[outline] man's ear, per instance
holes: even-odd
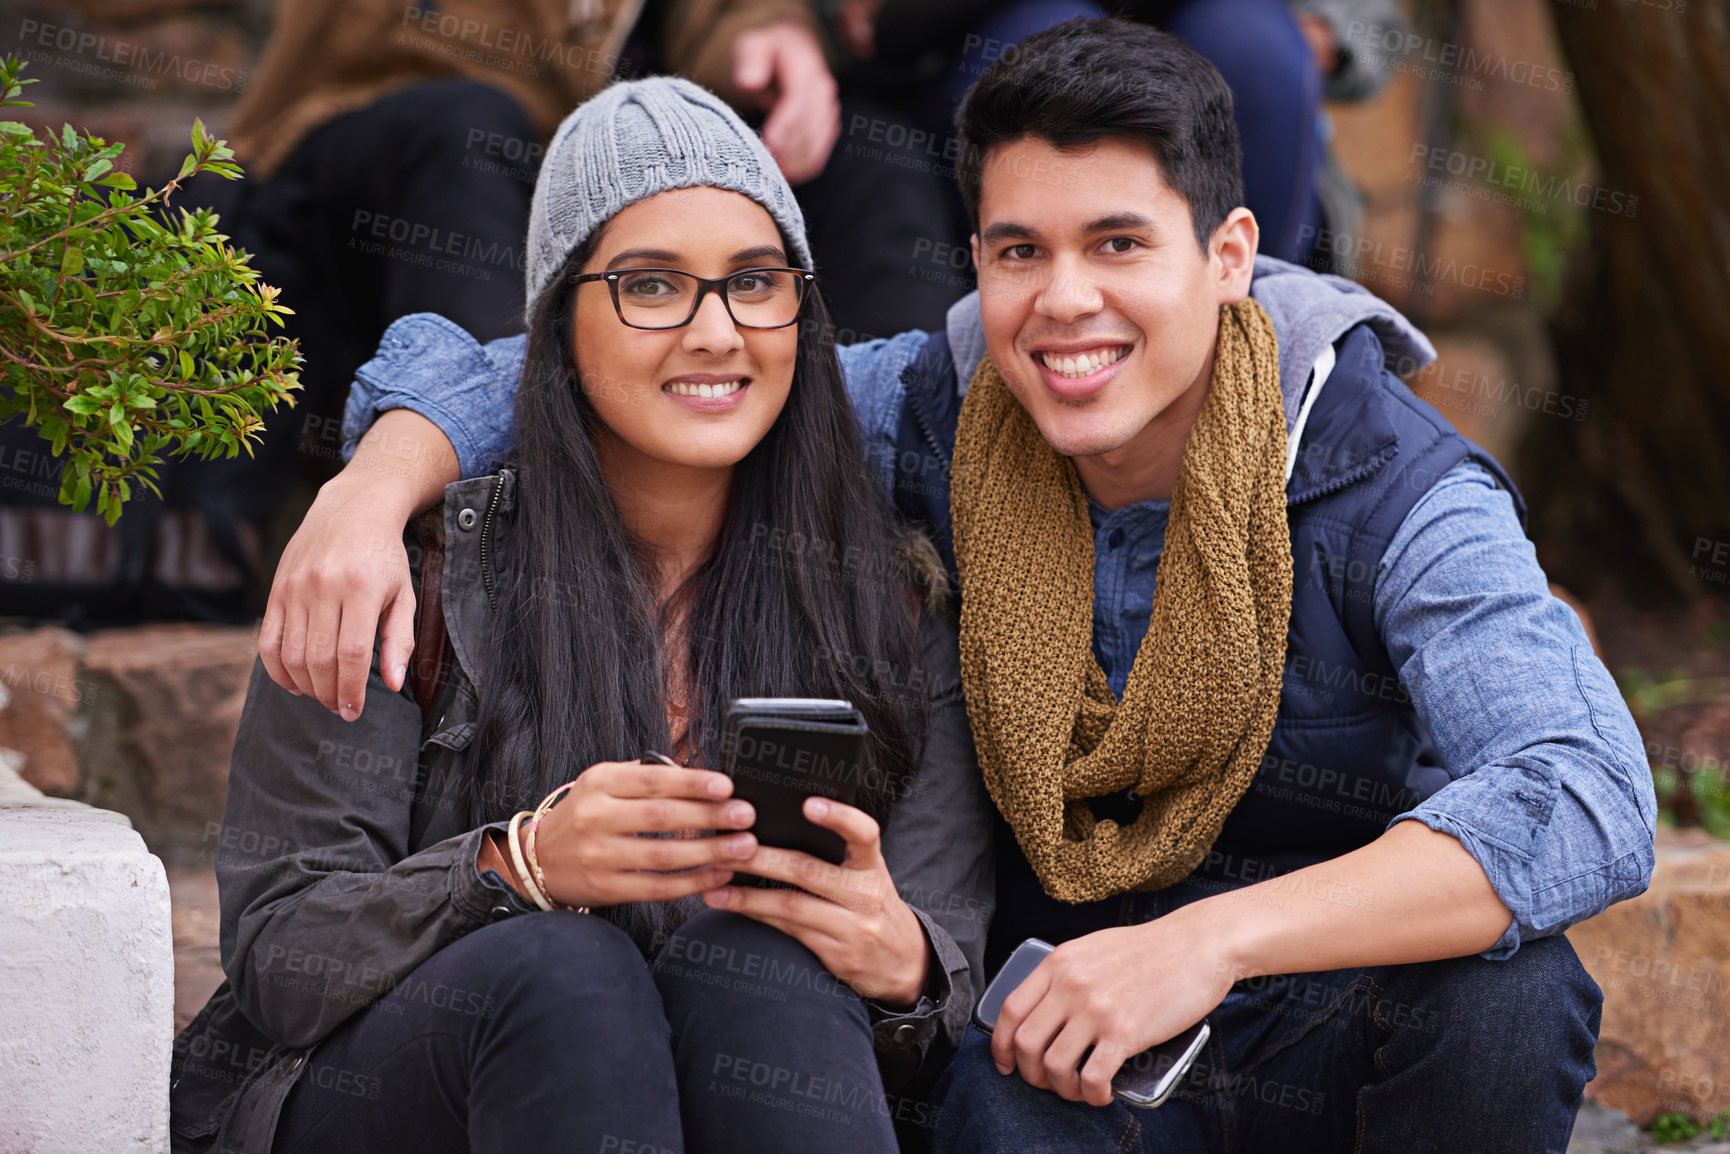
[[[976,276],[981,267],[980,252],[980,242],[978,232],[973,232],[970,237],[970,246]]]
[[[1253,271],[1253,264],[1259,241],[1259,227],[1253,215],[1247,208],[1239,207],[1232,210],[1214,232],[1209,245],[1210,266],[1215,274],[1219,303],[1229,303],[1243,300],[1249,295]]]

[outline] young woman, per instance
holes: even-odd
[[[419,560],[421,668],[400,694],[387,689],[375,661],[364,715],[351,725],[255,671],[235,749],[218,869],[226,982],[176,1044],[173,1125],[176,1151],[893,1150],[893,1121],[919,1112],[902,1090],[924,1084],[957,1044],[971,1008],[990,873],[990,812],[972,759],[951,627],[929,607],[914,539],[889,521],[868,478],[793,196],[760,142],[717,98],[681,80],[655,79],[614,86],[572,113],[545,155],[528,236],[529,345],[517,401],[518,455],[497,474],[452,485]],[[770,694],[848,698],[868,719],[871,764],[861,808],[809,799],[804,815],[846,841],[842,866],[756,843],[752,813],[722,773],[722,717],[730,698]],[[415,356],[413,317],[386,334],[391,355]],[[730,884],[741,873],[786,884],[763,889]]]

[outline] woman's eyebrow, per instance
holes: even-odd
[[[679,254],[666,250],[643,248],[620,251],[604,266],[608,269],[643,261],[654,262],[663,266],[676,267],[675,263],[680,259]]]
[[[784,252],[780,247],[772,245],[761,245],[740,250],[732,254],[730,262],[735,263],[770,258],[785,262],[786,256]]]
[[[635,248],[622,251],[609,260],[605,268],[609,270],[638,262],[651,262],[664,267],[679,267],[680,254],[667,250],[644,248]],[[767,258],[784,262],[786,258],[784,251],[776,245],[760,245],[739,250],[729,256],[729,263],[737,264]]]

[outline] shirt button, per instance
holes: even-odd
[[[475,526],[478,519],[476,511],[472,508],[464,508],[457,514],[457,526],[464,531],[471,531]]]
[[[1113,531],[1109,534],[1108,541],[1109,547],[1113,550],[1120,548],[1124,540],[1124,536],[1121,528]]]
[[[492,920],[499,920],[511,916],[513,911],[507,906],[501,904],[493,906],[489,912]]]
[[[910,1022],[897,1027],[893,1034],[893,1040],[898,1043],[908,1043],[912,1041],[917,1031],[916,1026]]]

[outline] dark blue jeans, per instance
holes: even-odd
[[[783,933],[738,915],[707,910],[685,924],[650,967],[622,931],[598,918],[563,912],[519,916],[487,926],[442,949],[388,995],[346,1023],[316,1048],[284,1106],[272,1149],[279,1154],[344,1154],[351,1151],[480,1152],[582,1151],[586,1154],[665,1154],[682,1151],[895,1151],[864,1003],[801,945]]]
[[[1400,1154],[1564,1154],[1585,1083],[1592,1078],[1602,996],[1564,936],[1530,942],[1504,962],[1473,957],[1421,964],[1263,978],[1240,983],[1210,1017],[1214,1036],[1184,1082],[1164,1106],[1150,1110],[1071,1103],[993,1068],[987,1036],[974,1029],[938,1086],[938,1154],[1004,1151],[1032,1154],[1121,1151],[1309,1154],[1324,1151]]]

